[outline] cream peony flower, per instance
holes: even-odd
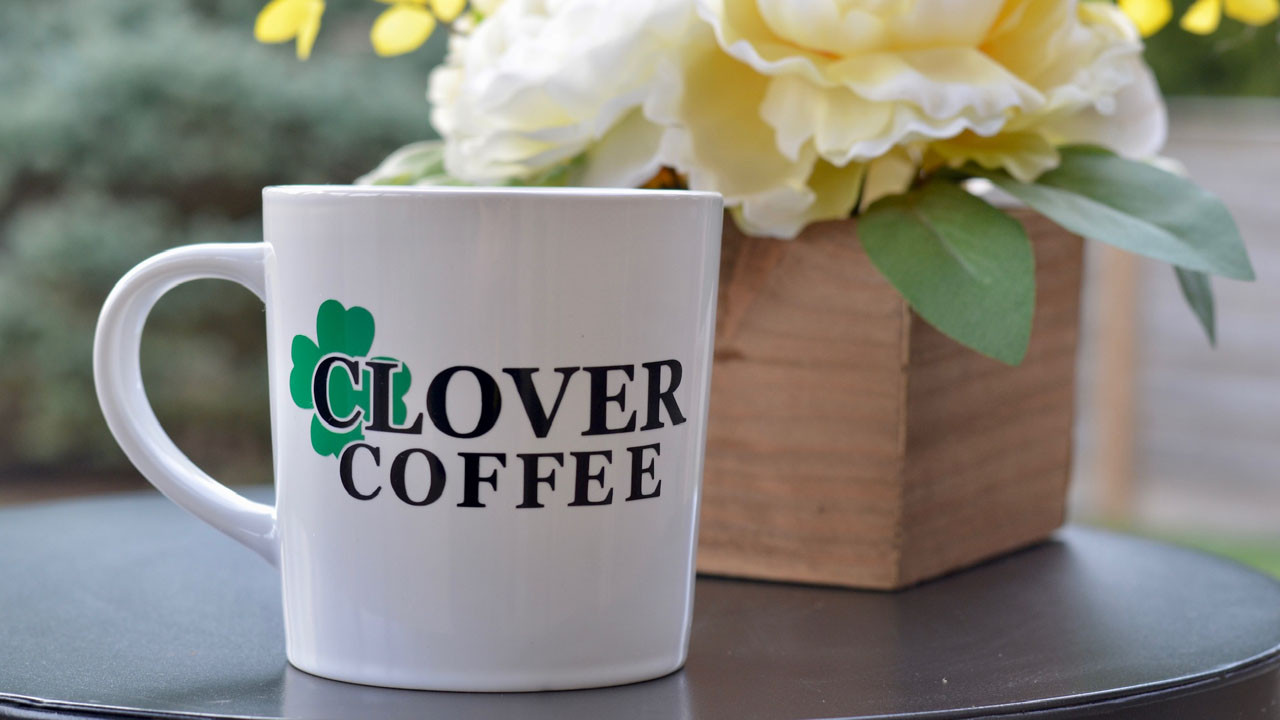
[[[748,232],[788,237],[813,220],[848,216],[860,194],[864,203],[908,188],[920,162],[975,163],[1001,168],[1026,181],[1057,165],[1056,144],[1091,141],[1129,155],[1150,156],[1164,141],[1164,109],[1150,72],[1141,61],[1141,44],[1129,21],[1112,5],[1057,0],[698,0],[698,10],[715,38],[696,37],[656,91],[651,113],[669,127],[664,142],[664,157],[689,176],[691,188],[721,191]]]
[[[505,0],[467,36],[455,36],[447,62],[431,75],[432,119],[445,141],[445,162],[450,174],[467,181],[487,183],[530,178],[579,157],[581,169],[572,182],[587,185],[639,185],[663,165],[674,167],[693,189],[721,192],[744,230],[788,238],[816,220],[846,217],[857,207],[908,189],[923,169],[974,162],[1028,181],[1058,164],[1057,145],[1081,142],[1097,143],[1129,156],[1152,156],[1164,142],[1165,114],[1155,82],[1141,58],[1142,44],[1129,20],[1110,3],[1069,0],[552,0]]]
[[[1043,94],[1043,103],[1013,112],[1000,132],[992,137],[980,137],[971,132],[935,143],[931,146],[955,166],[971,159],[988,168],[1001,167],[1020,180],[1029,181],[1059,164],[1055,146],[1082,143],[1101,145],[1127,157],[1152,158],[1165,143],[1168,119],[1155,79],[1143,60],[1141,42],[1131,21],[1116,7],[1108,3],[1085,2],[1078,5],[1059,2],[1056,11],[1036,17],[1028,13],[1009,15],[1006,23],[993,29],[988,51],[1008,67],[1023,68],[1025,75]],[[1046,56],[1041,47],[1056,48],[1034,71],[1038,57]]]
[[[454,35],[447,60],[431,74],[429,96],[433,104],[432,122],[446,141],[445,164],[451,174],[468,182],[491,183],[528,178],[584,154],[585,164],[575,183],[594,186],[634,186],[644,182],[659,169],[658,148],[662,129],[647,121],[639,110],[661,58],[673,52],[695,18],[689,0],[658,0],[618,4],[601,0],[507,0],[487,4],[490,14],[469,35]]]

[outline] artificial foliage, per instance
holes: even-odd
[[[1213,343],[1216,332],[1210,275],[1251,281],[1254,274],[1238,230],[1225,206],[1158,156],[1167,138],[1167,109],[1134,20],[1142,3],[1024,0],[861,2],[765,0],[661,0],[620,6],[605,0],[504,0],[494,9],[453,25],[449,54],[428,78],[432,122],[442,141],[412,144],[391,156],[360,182],[395,184],[549,185],[647,187],[665,176],[692,190],[718,192],[739,229],[753,235],[792,239],[813,222],[859,218],[859,239],[877,268],[921,317],[947,336],[987,356],[1016,366],[1029,348],[1035,305],[1035,269],[1030,237],[982,188],[1000,190],[1076,234],[1171,264],[1192,313]],[[1234,0],[1223,7],[1228,17],[1258,26],[1274,23],[1277,0]]]
[[[334,3],[325,55],[302,67],[292,56],[257,44],[244,30],[261,7],[256,0],[79,2],[75,0],[8,0],[0,7],[0,236],[0,470],[72,469],[123,470],[128,464],[110,437],[97,406],[91,371],[92,336],[98,313],[110,288],[131,266],[168,247],[197,242],[254,242],[260,240],[261,188],[270,184],[348,182],[392,149],[421,135],[426,120],[420,93],[407,93],[443,50],[438,46],[403,60],[378,60],[353,24],[344,34],[343,7]],[[215,475],[233,482],[268,477],[269,435],[262,305],[249,292],[228,283],[205,281],[181,287],[160,301],[143,339],[143,368],[149,397],[176,442]]]

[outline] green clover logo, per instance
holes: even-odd
[[[366,358],[371,348],[375,332],[374,316],[366,309],[357,305],[347,309],[339,301],[330,299],[322,303],[317,312],[315,341],[304,335],[295,335],[291,349],[292,368],[289,379],[291,397],[298,407],[305,410],[314,410],[313,382],[318,364],[325,356],[338,355],[354,360]],[[328,427],[316,413],[311,416],[310,435],[313,449],[322,456],[339,454],[347,444],[364,439],[364,424],[370,415],[370,389],[372,385],[372,373],[366,368],[361,371],[361,381],[357,388],[348,372],[330,372],[327,379],[329,405],[334,417],[347,418],[358,409],[362,411],[361,420],[348,430],[342,431]],[[400,363],[400,368],[391,374],[391,415],[393,423],[402,424],[408,413],[405,397],[411,385],[412,377],[407,364]],[[400,362],[388,357],[375,357],[374,360]]]

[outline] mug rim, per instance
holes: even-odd
[[[544,197],[585,199],[594,198],[629,199],[633,198],[709,200],[722,201],[724,197],[718,192],[671,189],[568,187],[443,186],[350,185],[297,184],[265,186],[262,191],[263,199],[313,200],[326,199],[433,197],[502,197],[517,198]]]

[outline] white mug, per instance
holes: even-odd
[[[327,187],[298,186],[264,190],[264,243],[186,246],[162,253],[131,270],[108,296],[96,330],[94,366],[99,401],[112,432],[137,469],[173,501],[261,555],[281,571],[288,660],[303,671],[345,681],[402,688],[480,691],[524,691],[594,687],[652,679],[679,669],[687,654],[713,340],[722,209],[715,193],[634,190]],[[140,333],[152,305],[167,289],[196,278],[232,279],[254,291],[266,304],[276,507],[248,501],[195,467],[163,432],[144,394],[139,366]]]

